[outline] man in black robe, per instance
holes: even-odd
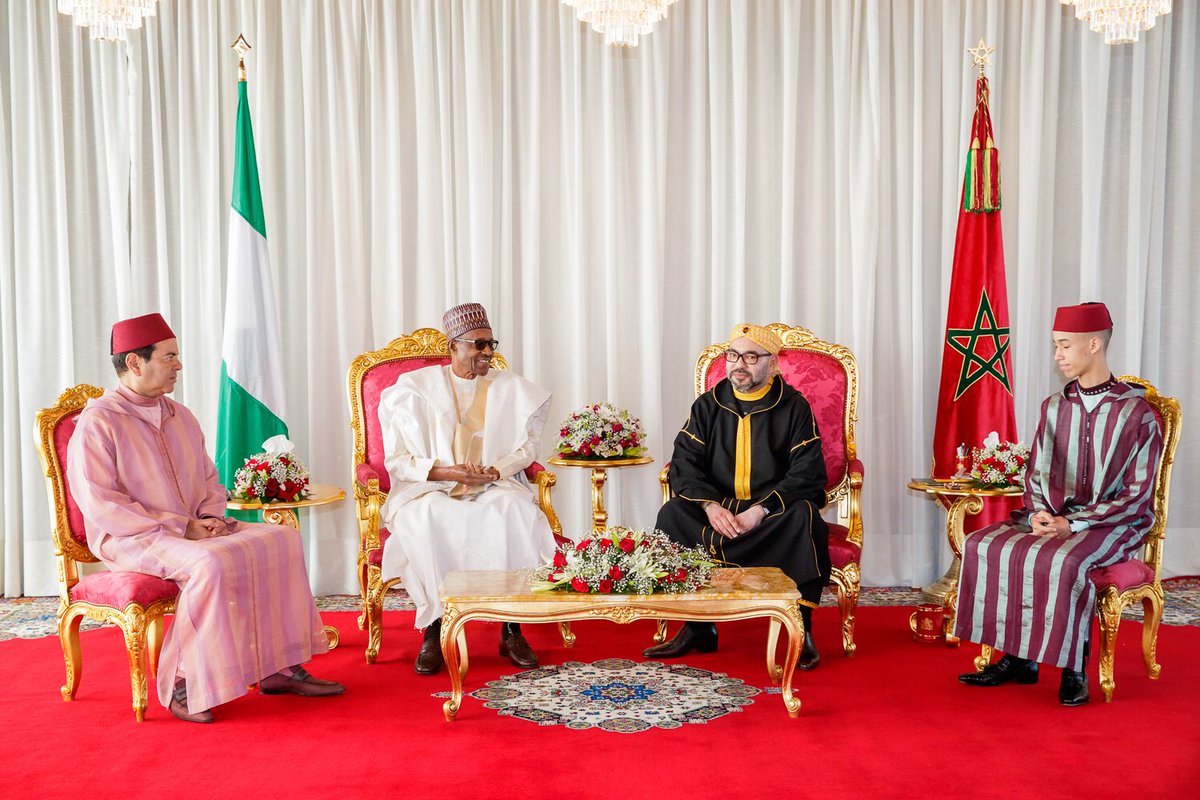
[[[827,526],[818,511],[825,505],[826,473],[818,428],[809,402],[778,375],[779,338],[771,329],[747,324],[735,326],[725,353],[727,377],[693,403],[688,420],[676,438],[668,477],[675,496],[660,509],[656,526],[685,547],[700,544],[717,562],[744,567],[776,566],[795,581],[803,598],[815,606],[830,575]],[[687,622],[672,640],[643,651],[650,658],[675,658],[694,650],[707,653],[717,649],[717,627],[709,622]],[[799,668],[814,669],[820,661],[811,636],[811,606],[801,606],[806,635]]]

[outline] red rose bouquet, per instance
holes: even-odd
[[[992,434],[981,448],[972,448],[973,463],[970,474],[973,481],[981,485],[1003,487],[1023,485],[1024,476],[1030,453],[1029,446],[1021,443],[1001,442]]]
[[[294,454],[294,445],[283,436],[275,436],[263,443],[264,451],[245,459],[244,466],[237,470],[231,495],[235,499],[245,502],[259,501],[265,504],[273,502],[292,502],[309,496],[310,472]]]
[[[610,527],[602,534],[596,534],[577,543],[565,543],[556,550],[550,562],[535,569],[530,580],[533,591],[547,591],[559,589],[584,593],[619,594],[649,594],[657,592],[683,593],[695,591],[706,584],[715,565],[700,548],[686,548],[672,541],[661,531],[648,532],[620,527]]]

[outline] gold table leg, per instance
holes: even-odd
[[[462,616],[453,604],[447,604],[444,610],[440,632],[440,643],[444,660],[451,682],[451,697],[443,705],[443,712],[446,722],[453,722],[462,704],[464,683],[469,663],[466,652],[465,632]]]
[[[274,508],[265,505],[262,509],[263,521],[268,524],[283,525],[299,531],[299,523],[298,516],[295,510],[290,508]],[[334,626],[326,625],[322,627],[328,641],[328,650],[336,649],[340,641],[340,633]]]
[[[591,478],[592,489],[591,493],[593,513],[593,532],[600,534],[605,532],[607,525],[607,515],[604,502],[604,488],[606,480],[606,469],[593,466]]]
[[[942,605],[947,609],[944,628],[947,644],[956,645],[959,641],[953,634],[956,618],[957,593],[961,570],[961,559],[965,517],[969,514],[979,514],[983,508],[983,499],[975,495],[964,495],[955,498],[947,512],[947,537],[954,557],[951,566],[943,577],[929,586],[922,589],[922,596],[924,600]]]

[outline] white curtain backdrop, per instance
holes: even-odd
[[[271,255],[281,295],[291,434],[318,481],[349,485],[351,443],[344,377],[351,358],[418,326],[438,326],[443,308],[468,299],[485,303],[512,367],[556,394],[545,454],[561,417],[585,402],[610,399],[644,419],[657,464],[612,475],[608,498],[612,521],[650,527],[657,508],[656,474],[688,409],[695,355],[741,320],[802,324],[856,352],[861,373],[859,447],[866,466],[864,581],[877,585],[920,585],[939,575],[950,560],[939,509],[903,486],[928,470],[953,243],[976,75],[964,50],[982,36],[996,46],[992,108],[1003,166],[1003,214],[1019,426],[1028,439],[1040,400],[1061,384],[1049,357],[1048,328],[1055,305],[1100,298],[1118,321],[1110,355],[1115,370],[1140,374],[1183,401],[1185,416],[1166,549],[1167,574],[1200,574],[1199,402],[1195,208],[1199,208],[1200,8],[1183,1],[1136,45],[1109,47],[1054,0],[684,0],[636,50],[609,49],[555,0],[429,0],[290,3],[170,0],[124,45],[92,42],[47,0],[10,0],[0,7],[0,498],[3,594],[55,594],[47,500],[31,434],[35,413],[76,382],[113,385],[106,349],[113,320],[159,309],[180,334],[186,368],[176,396],[215,432],[237,71],[230,43],[243,32],[254,47],[247,64]],[[354,592],[355,516],[348,502],[307,515],[304,526],[313,586],[319,592]],[[582,532],[590,522],[585,471],[561,469],[555,503],[569,533]]]

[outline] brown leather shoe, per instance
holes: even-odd
[[[414,671],[421,675],[430,675],[438,673],[444,664],[440,641],[441,618],[439,618],[424,630],[424,638],[419,652],[414,664]]]
[[[811,631],[806,631],[804,641],[797,666],[799,670],[810,671],[818,667],[821,659],[820,655],[815,646],[812,636]]]
[[[214,723],[214,717],[210,709],[194,713],[189,712],[187,706],[186,686],[184,680],[178,680],[175,686],[169,706],[170,713],[178,719],[187,722],[206,724]]]
[[[533,668],[538,666],[538,658],[520,630],[519,625],[512,623],[503,623],[499,648],[499,655],[506,658],[515,666],[522,668]]]
[[[718,642],[717,633],[715,624],[686,622],[673,638],[662,644],[645,649],[642,654],[647,658],[658,659],[669,659],[681,657],[694,650],[700,653],[710,653],[716,651]]]
[[[338,682],[315,678],[301,666],[297,665],[290,668],[292,675],[286,675],[280,672],[263,679],[259,682],[260,692],[267,695],[290,693],[310,697],[323,697],[339,695],[345,691],[345,687]]]

